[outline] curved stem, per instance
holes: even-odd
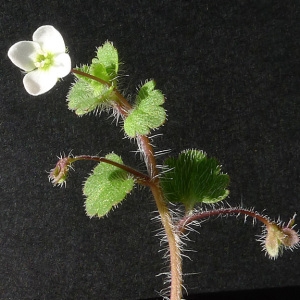
[[[70,157],[70,162],[74,162],[80,160],[90,160],[99,162],[103,162],[117,167],[133,175],[136,180],[141,184],[149,186],[150,184],[150,177],[140,172],[135,169],[123,164],[118,163],[114,161],[108,159],[104,157],[93,156],[85,155],[81,155],[79,156],[75,156],[71,158]]]
[[[111,87],[111,84],[108,82],[100,78],[90,74],[77,69],[71,69],[71,72],[78,75],[94,80],[100,83],[109,86],[107,87]]]
[[[245,209],[238,207],[232,207],[228,208],[223,208],[210,210],[197,213],[193,214],[187,215],[180,220],[177,225],[177,231],[182,234],[185,230],[186,226],[190,223],[194,221],[208,218],[212,216],[229,215],[238,215],[242,214],[246,216],[250,216],[254,219],[256,219],[263,223],[267,226],[271,223],[268,218],[267,218],[256,212],[252,210]]]
[[[114,88],[113,85],[106,81],[102,79],[92,75],[84,72],[77,69],[72,69],[71,72],[78,75],[94,80],[100,83],[105,85],[110,88],[111,87],[113,87],[113,89],[116,96],[119,101],[120,107],[118,107],[118,109],[120,113],[123,117],[126,116],[127,116],[129,110],[133,109],[132,108],[128,101],[127,101],[119,91]]]

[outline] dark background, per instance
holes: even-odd
[[[0,21],[1,39],[0,93],[1,97],[0,122],[1,166],[0,179],[0,299],[16,300],[21,299],[144,299],[155,298],[163,287],[163,276],[156,277],[165,267],[155,230],[160,226],[152,220],[156,209],[148,189],[137,189],[118,208],[103,219],[90,219],[84,214],[82,184],[92,167],[93,163],[78,163],[68,180],[67,188],[53,188],[48,181],[47,173],[55,164],[60,153],[103,155],[113,151],[122,156],[124,162],[140,169],[146,169],[135,154],[136,147],[132,141],[124,139],[119,127],[104,112],[101,117],[93,115],[80,118],[67,109],[65,98],[74,76],[69,75],[47,94],[37,97],[28,96],[22,84],[22,73],[7,59],[7,49],[19,40],[31,40],[32,34],[39,26],[49,24],[55,26],[62,34],[69,49],[73,66],[90,62],[97,47],[107,40],[113,41],[123,62],[121,84],[125,95],[135,95],[136,87],[147,79],[154,78],[166,97],[165,107],[168,112],[168,122],[157,133],[164,134],[153,139],[157,150],[171,149],[173,155],[187,148],[198,148],[217,158],[231,178],[229,203],[264,210],[272,218],[280,218],[286,222],[299,208],[300,135],[299,50],[300,42],[299,27],[300,1],[138,1],[8,1],[1,3]],[[279,295],[300,285],[300,251],[287,251],[276,261],[267,259],[255,239],[261,232],[260,224],[253,226],[250,219],[245,225],[242,218],[223,218],[204,223],[199,234],[192,233],[187,248],[197,251],[188,253],[192,260],[184,259],[185,285],[191,298],[201,294],[222,298],[224,292],[233,297],[250,296],[255,292],[268,298],[271,293]]]

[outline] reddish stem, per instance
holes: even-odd
[[[231,208],[223,208],[205,211],[185,216],[179,221],[177,225],[177,229],[179,233],[183,233],[187,225],[192,222],[196,220],[198,220],[208,218],[212,216],[227,215],[233,215],[231,214],[238,215],[243,214],[247,216],[251,216],[254,219],[256,219],[260,221],[266,225],[266,226],[270,225],[270,221],[265,217],[254,211],[241,208],[237,207],[233,207]]]
[[[124,98],[122,94],[115,89],[112,84],[102,79],[90,74],[84,72],[77,69],[72,69],[71,72],[78,75],[94,80],[100,83],[109,87],[109,88],[113,87],[113,90],[118,100],[118,105],[115,105],[115,107],[120,113],[123,117],[126,117],[128,115],[128,111],[132,109],[132,108],[128,101]]]
[[[163,195],[159,182],[158,171],[153,149],[148,137],[144,135],[137,135],[137,140],[140,150],[143,155],[147,168],[149,176],[144,182],[144,184],[149,185],[155,200],[161,219],[164,228],[168,239],[170,255],[171,271],[171,283],[170,300],[180,300],[182,293],[181,284],[182,286],[182,276],[181,272],[182,264],[179,247],[177,243],[175,230],[174,230],[172,221],[166,204]],[[126,99],[113,87],[116,98],[114,103],[113,101],[113,107],[119,112],[123,119],[127,117],[129,111],[133,109]],[[79,75],[92,79],[108,86],[112,88],[111,84],[101,79],[86,73],[79,70],[73,69],[72,72]],[[130,168],[131,173],[134,170]]]
[[[79,155],[81,156],[76,156],[70,159],[72,163],[73,162],[80,160],[88,160],[92,161],[103,162],[117,167],[133,175],[137,181],[141,184],[149,186],[150,184],[150,180],[149,176],[142,173],[126,165],[122,164],[116,162],[103,157],[94,156],[84,155]]]

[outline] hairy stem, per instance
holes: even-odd
[[[75,156],[70,159],[71,163],[80,160],[88,160],[92,161],[103,162],[117,167],[125,171],[134,176],[134,177],[138,182],[138,183],[149,186],[150,184],[150,177],[140,172],[135,169],[123,164],[118,163],[114,161],[108,159],[104,157],[93,156],[85,155],[81,155],[79,156]]]
[[[270,220],[267,218],[256,212],[252,210],[245,209],[238,207],[229,207],[231,208],[226,208],[214,209],[197,213],[187,215],[180,220],[177,225],[177,230],[180,234],[184,232],[187,225],[194,221],[208,218],[212,216],[229,215],[237,215],[244,214],[242,215],[253,217],[251,218],[256,219],[263,223],[267,226],[270,225]]]
[[[179,238],[175,230],[169,210],[166,203],[161,189],[158,175],[159,175],[155,158],[153,148],[147,136],[137,136],[137,140],[139,148],[143,156],[149,175],[149,185],[157,206],[167,238],[169,246],[170,255],[171,283],[170,300],[181,300],[182,296],[182,263],[180,250],[178,242]],[[128,115],[128,113],[132,108],[128,101],[124,98],[122,94],[114,88],[114,93],[116,97],[115,103],[113,103],[113,107],[122,117],[124,120]],[[87,77],[107,86],[112,87],[110,83],[99,78],[76,69],[72,69],[72,72],[78,75]],[[131,174],[134,170],[130,168]]]
[[[128,111],[132,109],[131,105],[129,103],[123,96],[119,91],[114,88],[114,92],[118,101],[119,107],[117,104],[117,109],[123,117],[126,117],[128,113]],[[71,72],[78,75],[83,76],[90,79],[94,80],[109,87],[114,87],[110,83],[97,77],[84,72],[77,69],[72,69]]]
[[[148,170],[148,173],[152,181],[151,190],[155,200],[168,241],[169,246],[170,258],[171,277],[171,281],[170,300],[180,300],[182,295],[182,262],[177,233],[175,232],[173,223],[167,206],[164,199],[163,193],[161,189],[158,175],[159,173],[157,169],[156,160],[154,156],[153,148],[147,136],[138,136],[137,138],[140,149],[144,157],[145,162]]]
[[[171,279],[170,296],[170,300],[180,300],[182,296],[182,262],[180,250],[178,243],[179,238],[176,233],[173,225],[169,211],[165,203],[163,198],[163,194],[159,186],[160,185],[152,184],[151,188],[161,219],[167,238],[169,246]]]

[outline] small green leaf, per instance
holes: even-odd
[[[104,65],[103,64],[94,62],[90,67],[89,73],[94,76],[100,78],[105,81],[108,82],[112,81],[111,80],[111,78],[109,74],[108,74],[106,69]]]
[[[100,162],[94,169],[92,174],[88,178],[84,185],[83,191],[86,198],[85,206],[87,215],[91,217],[96,216],[101,217],[105,215],[115,206],[121,202],[132,189],[134,185],[134,179],[125,171],[119,168],[104,162]],[[123,164],[122,159],[118,155],[111,153],[106,156],[106,158],[118,163]]]
[[[113,91],[117,84],[117,74],[119,65],[117,51],[110,42],[106,42],[103,46],[97,49],[97,57],[93,59],[90,66],[84,65],[78,68],[77,69],[83,72],[96,77],[106,82],[106,84],[82,75],[75,74],[77,79],[71,88],[67,97],[69,109],[74,111],[77,115],[81,116],[95,110],[106,108],[110,101],[113,100],[114,95]]]
[[[79,116],[86,114],[100,108],[105,107],[106,104],[112,93],[112,89],[105,85],[100,84],[96,82],[97,87],[83,79],[79,78],[73,85],[68,94],[67,98],[68,104],[68,108],[73,111]]]
[[[124,121],[124,129],[126,133],[129,137],[134,137],[137,135],[144,135],[148,134],[151,130],[156,128],[162,125],[166,118],[166,113],[163,107],[161,106],[164,102],[164,96],[160,91],[155,89],[155,82],[152,80],[146,83],[141,87],[137,96],[136,103],[132,111],[130,111],[128,117]]]
[[[179,154],[178,158],[170,158],[165,161],[164,165],[167,171],[163,173],[161,180],[163,190],[166,197],[169,202],[178,202],[183,203],[188,211],[194,207],[196,203],[214,203],[223,200],[228,196],[229,192],[226,188],[229,183],[229,175],[221,173],[221,168],[216,159],[212,158],[207,158],[206,154],[202,151],[196,150],[185,150]]]
[[[111,80],[115,78],[117,76],[119,64],[118,57],[118,53],[116,49],[113,45],[112,43],[107,41],[103,45],[103,46],[98,48],[97,50],[97,54],[98,62],[102,64],[105,68],[108,75],[110,76]]]

